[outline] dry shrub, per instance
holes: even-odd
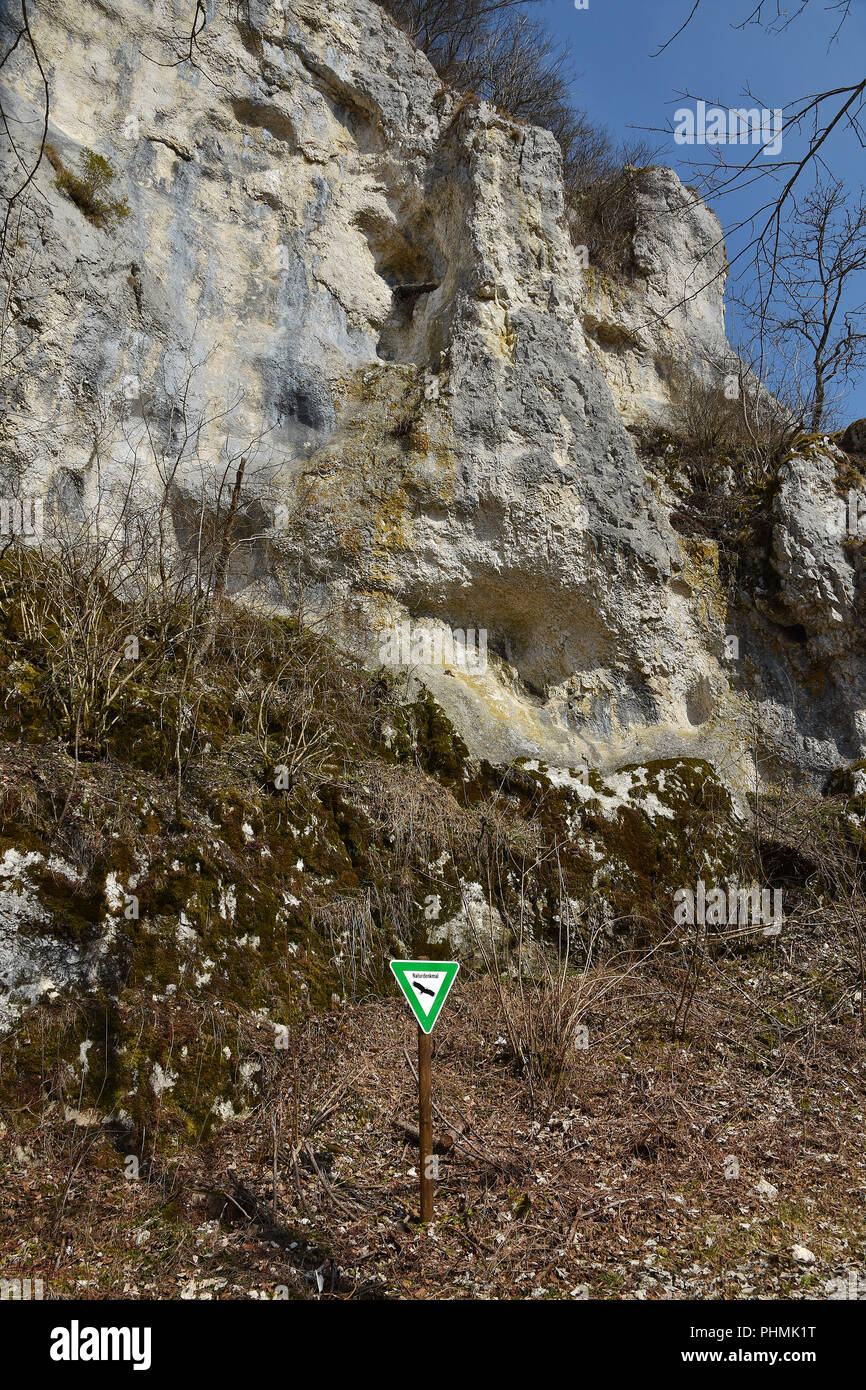
[[[739,362],[718,364],[704,363],[702,375],[673,363],[667,372],[671,401],[671,433],[679,449],[680,457],[695,486],[710,492],[721,485],[723,468],[732,466],[739,481],[752,486],[766,482],[797,433],[797,424],[783,404],[774,400]]]
[[[555,945],[534,939],[527,922],[525,881],[519,894],[516,921],[502,908],[508,930],[506,942],[498,944],[494,935],[479,930],[468,904],[464,903],[475,943],[497,1001],[509,1053],[524,1081],[532,1111],[543,1123],[555,1109],[564,1089],[572,1083],[577,1055],[591,1044],[587,1020],[609,994],[621,989],[642,958],[631,954],[604,959],[598,923],[589,924],[589,908],[578,916],[565,891],[560,870],[560,896]]]
[[[68,168],[53,145],[45,144],[45,154],[55,171],[55,185],[68,197],[90,222],[101,228],[106,228],[130,216],[130,208],[126,200],[110,200],[106,195],[115,178],[115,173],[107,159],[90,149],[83,150],[80,155],[80,172],[76,173]]]

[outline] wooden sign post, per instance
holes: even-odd
[[[423,1223],[433,1220],[434,1179],[432,1121],[431,1033],[459,968],[458,962],[405,961],[391,960],[390,967],[401,990],[409,1003],[418,1024],[419,1141],[420,1203],[420,1216]]]
[[[432,1035],[424,1032],[419,1024],[418,1033],[419,1126],[420,1196],[420,1214],[422,1223],[433,1219],[433,1201],[434,1183],[432,1157],[433,1148],[432,1129],[432,1093],[431,1070]]]

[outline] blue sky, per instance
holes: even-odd
[[[690,147],[676,145],[670,135],[646,132],[671,125],[679,93],[688,92],[728,108],[742,105],[746,87],[770,110],[809,94],[862,79],[866,53],[866,0],[852,0],[850,15],[835,44],[830,41],[839,16],[819,0],[813,0],[785,32],[775,35],[753,25],[740,29],[733,27],[753,9],[755,0],[703,0],[687,29],[659,57],[650,56],[674,33],[686,16],[693,0],[589,0],[589,9],[577,11],[572,0],[547,0],[531,9],[562,40],[570,43],[575,73],[574,99],[591,117],[619,138],[642,136],[660,148],[657,162],[671,164],[686,181],[695,181],[686,159]],[[834,174],[855,192],[866,183],[866,152],[851,133],[843,133],[833,138],[828,161]],[[714,207],[726,227],[753,213],[769,194],[763,182],[748,191],[719,201]],[[866,415],[866,380],[861,380],[848,395],[842,413],[849,418]],[[785,138],[784,158],[796,150],[794,138]],[[794,14],[799,0],[778,0]],[[736,237],[728,240],[729,257],[737,250]],[[866,298],[866,276],[857,298]]]

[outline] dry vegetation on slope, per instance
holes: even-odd
[[[327,641],[212,598],[192,635],[209,647],[183,692],[197,720],[176,726],[177,692],[160,662],[117,695],[118,722],[97,680],[84,724],[70,704],[80,666],[29,640],[24,619],[38,590],[43,615],[66,593],[55,560],[4,568],[2,662],[6,676],[0,838],[5,920],[45,961],[44,988],[0,1039],[2,1258],[7,1277],[41,1277],[55,1297],[639,1297],[833,1296],[864,1279],[863,799],[856,769],[819,798],[802,792],[760,798],[747,829],[705,767],[682,760],[644,769],[619,796],[594,772],[585,789],[532,769],[475,764],[436,706],[339,657]],[[441,1167],[435,1227],[417,1229],[411,1022],[385,976],[388,955],[449,951],[453,941],[465,963],[436,1035],[434,1068]],[[784,887],[783,935],[672,926],[672,889],[710,871]],[[127,613],[110,601],[90,652],[122,651]],[[160,618],[188,651],[190,612],[183,602]],[[290,788],[274,787],[274,764],[303,747]],[[262,745],[259,698],[267,690],[268,738]],[[87,668],[114,680],[111,660]]]
[[[576,1053],[555,1106],[540,1119],[504,1038],[497,990],[484,978],[465,979],[435,1034],[435,1141],[441,1156],[434,1226],[418,1227],[413,1027],[401,1002],[372,1000],[308,1021],[281,1056],[260,1042],[259,1057],[268,1087],[247,1118],[168,1161],[146,1158],[132,1180],[116,1132],[96,1126],[59,1125],[45,1097],[5,1121],[1,1197],[8,1219],[2,1250],[5,1270],[42,1277],[56,1296],[170,1298],[817,1298],[863,1296],[866,1260],[863,1046],[850,1018],[817,1028],[810,967],[786,968],[785,952],[776,948],[757,958],[714,966],[693,1010],[689,1039],[672,1042],[668,1020],[679,984],[675,970],[649,964],[587,1016],[590,1046]],[[237,1047],[234,1021],[224,1014],[200,1018],[217,1043]]]

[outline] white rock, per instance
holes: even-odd
[[[778,1189],[772,1184],[765,1179],[761,1179],[754,1187],[754,1192],[763,1199],[773,1201],[779,1196]]]

